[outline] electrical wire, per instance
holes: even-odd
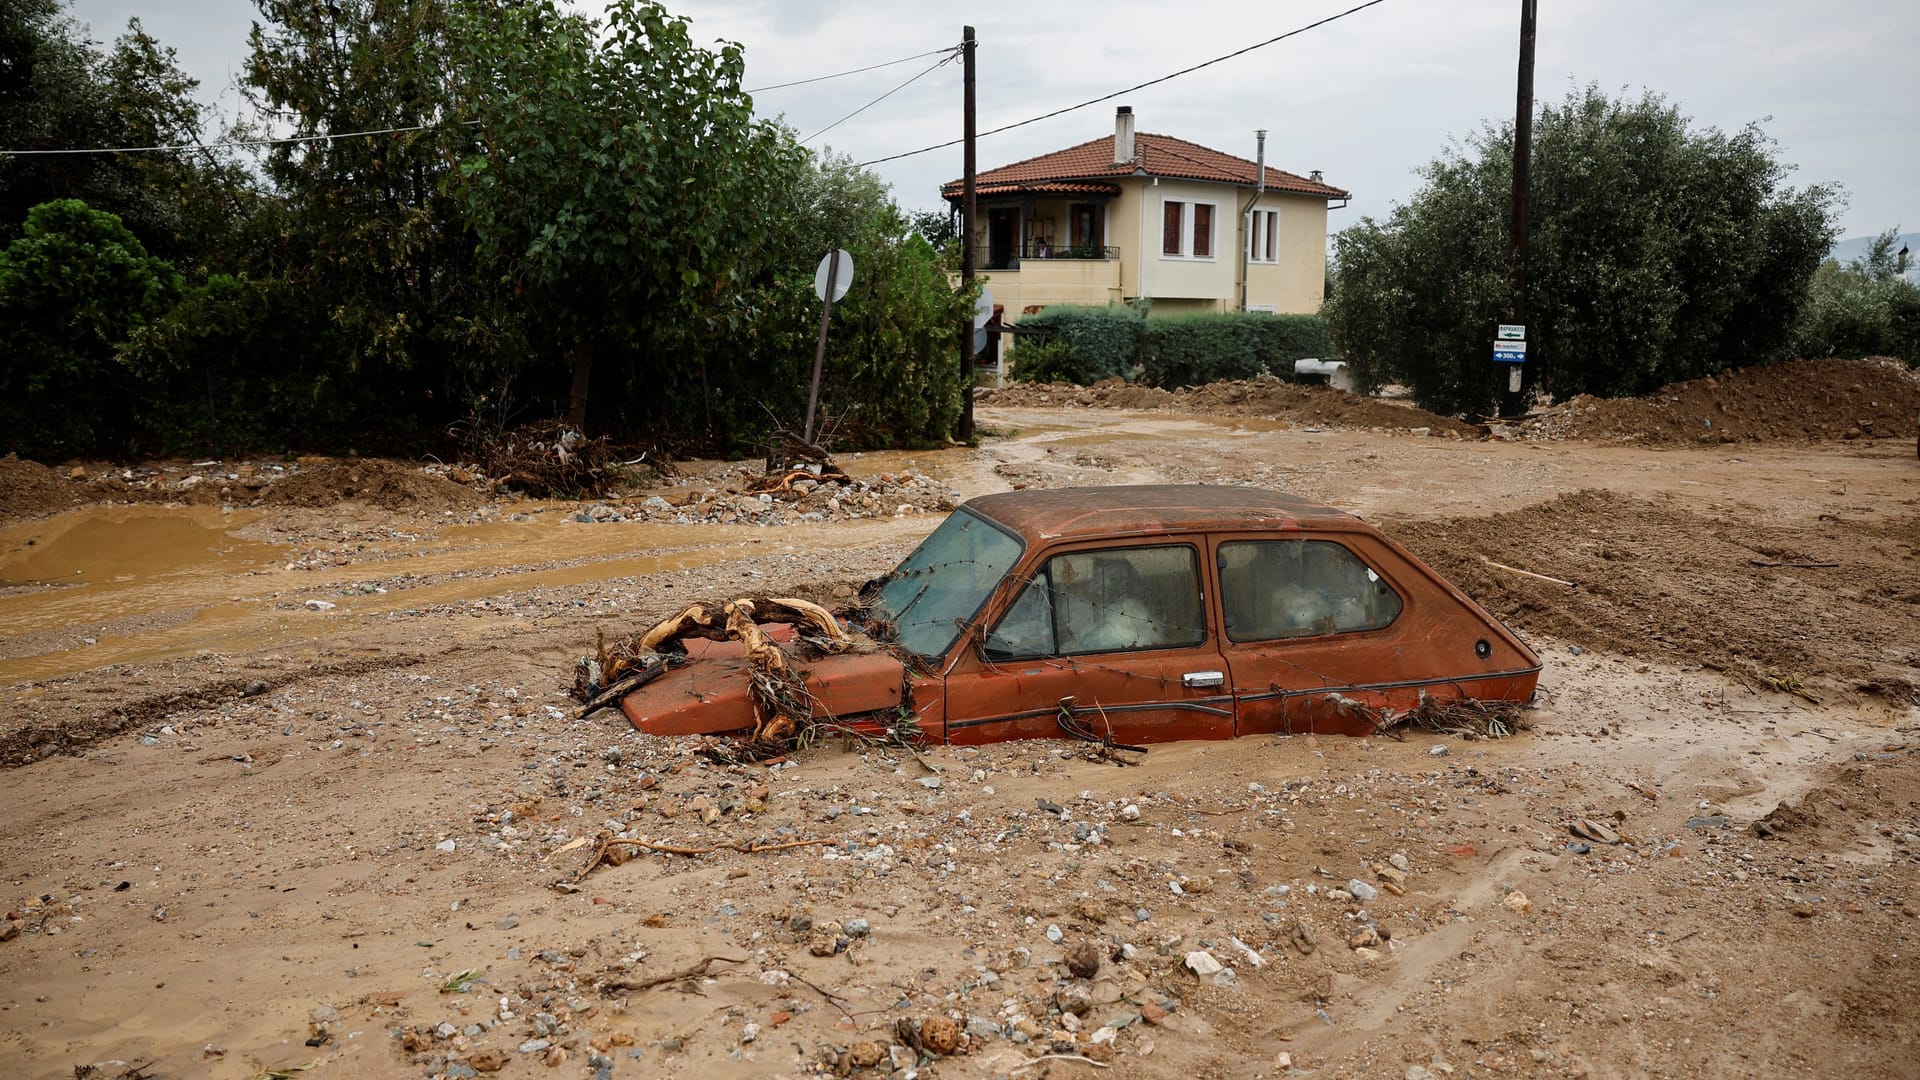
[[[423,131],[443,126],[439,124],[422,124],[347,132],[250,140],[228,140],[134,147],[0,150],[0,159],[17,156],[159,152],[246,147],[269,147],[288,144],[302,144],[365,136]],[[480,121],[459,121],[456,126],[476,126]]]
[[[960,54],[960,46],[947,51],[949,54],[897,86],[848,114],[801,140],[799,145],[804,145],[877,104],[938,68],[955,60]]]
[[[977,133],[975,139],[1004,132],[1055,117],[1147,88],[1246,54],[1328,24],[1384,2],[1386,0],[1367,0],[1354,7],[1281,34],[1191,66],[1126,88],[1020,121]],[[858,163],[861,168],[910,157],[961,144],[963,137],[909,151]]]
[[[755,94],[834,79],[880,69],[923,58],[953,51],[959,46],[949,46],[898,59],[841,72],[767,86],[745,91],[750,94]]]

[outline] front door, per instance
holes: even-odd
[[[979,743],[1026,737],[1068,737],[1131,744],[1202,738],[1228,738],[1233,734],[1233,700],[1225,685],[1225,668],[1208,612],[1201,569],[1206,545],[1198,538],[1166,538],[1147,545],[1053,550],[1025,569],[1027,584],[988,619],[984,642],[964,653],[947,679],[947,741],[954,743]]]
[[[1006,269],[1012,266],[1016,251],[1016,239],[1018,235],[1019,210],[1010,208],[988,210],[988,245],[986,269]]]

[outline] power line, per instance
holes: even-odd
[[[268,147],[286,144],[300,144],[374,135],[421,131],[443,126],[438,124],[424,124],[347,132],[251,140],[233,140],[133,147],[0,150],[0,158],[18,156],[162,152],[241,147]],[[476,126],[480,121],[459,121],[456,126]]]
[[[745,91],[750,94],[754,94],[824,81],[880,69],[939,54],[952,52],[955,47],[949,46],[898,59],[841,72],[767,86]]]
[[[976,138],[997,134],[1058,116],[1159,84],[1265,47],[1320,27],[1381,3],[1386,0],[1367,0],[1349,9],[1262,41],[1151,80],[1043,114],[978,133]],[[955,139],[917,149],[859,163],[862,168],[926,153],[960,144],[965,139]]]
[[[801,140],[799,144],[803,145],[881,102],[895,93],[956,58],[959,53],[958,49],[946,50],[948,54],[932,65],[852,112]]]

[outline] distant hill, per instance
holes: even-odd
[[[1876,237],[1872,236],[1861,236],[1842,239],[1836,242],[1830,252],[1830,256],[1844,265],[1865,255]],[[1895,251],[1903,242],[1910,250],[1909,267],[1907,273],[1909,279],[1920,284],[1920,232],[1902,233],[1895,245]]]

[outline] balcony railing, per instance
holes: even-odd
[[[1045,261],[1113,261],[1119,258],[1118,247],[1087,244],[1075,245],[1053,244],[1031,241],[1015,249],[976,249],[976,263],[981,269],[992,270],[1017,269],[1020,262],[1028,260]]]

